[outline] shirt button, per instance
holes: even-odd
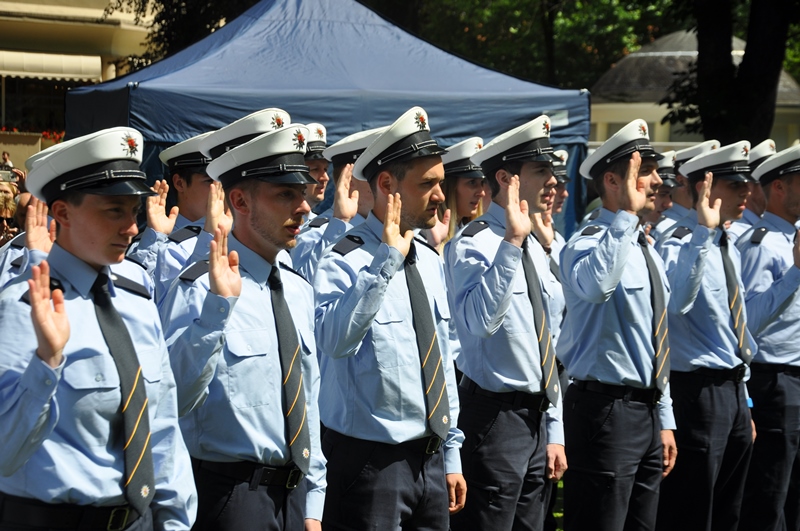
[[[247,345],[247,351],[250,352],[252,351],[252,349],[251,345]]]
[[[45,383],[46,386],[51,386],[53,382],[52,381],[51,379],[46,379],[44,383]]]
[[[99,382],[103,380],[103,375],[98,373],[95,377],[95,379],[98,383]]]
[[[220,307],[219,310],[220,313],[225,313],[226,311],[227,310],[223,307]]]
[[[751,354],[751,350],[749,349],[750,348],[746,349],[746,354],[749,356]]]

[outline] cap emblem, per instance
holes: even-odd
[[[483,147],[482,143],[478,143],[477,142],[475,151],[477,152],[478,151]]]
[[[305,147],[305,140],[304,136],[298,128],[294,134],[294,139],[295,147],[298,149],[304,149]]]
[[[749,154],[749,150],[747,146],[742,146],[742,155],[746,156]]]
[[[641,136],[646,137],[648,133],[647,130],[646,126],[642,124],[640,124],[639,127],[639,132]]]
[[[127,156],[133,156],[137,154],[138,150],[138,144],[135,138],[129,134],[126,134],[123,138],[122,147]]]
[[[425,115],[421,112],[417,112],[415,116],[415,123],[419,130],[422,131],[427,129],[427,121]]]
[[[550,132],[550,123],[547,121],[546,120],[543,124],[543,132],[547,135],[549,136]]]
[[[324,133],[322,129],[321,128],[317,128],[316,131],[315,130],[318,139],[323,139],[324,137]]]
[[[771,151],[775,152],[776,148],[775,149],[775,145],[774,143],[770,143],[769,146]]]
[[[276,114],[272,117],[271,123],[274,129],[278,129],[283,127],[284,123],[283,119],[280,115]]]

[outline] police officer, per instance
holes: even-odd
[[[313,333],[313,295],[310,285],[287,266],[276,260],[279,251],[292,247],[308,206],[304,198],[305,187],[311,180],[302,157],[308,132],[305,126],[294,124],[258,137],[216,158],[208,167],[208,174],[224,187],[236,222],[226,244],[219,228],[208,261],[199,261],[184,271],[170,289],[163,311],[172,364],[177,370],[182,429],[193,461],[199,496],[198,529],[319,529],[325,490],[325,468],[319,444],[319,417],[317,407],[319,376]]]
[[[0,342],[3,354],[0,358],[0,393],[5,396],[0,421],[4,435],[0,448],[0,529],[60,529],[115,530],[190,529],[195,517],[196,499],[188,455],[178,427],[175,385],[157,311],[149,295],[149,279],[141,268],[122,259],[135,231],[141,196],[151,193],[140,167],[143,137],[134,129],[119,127],[81,137],[37,166],[29,173],[27,186],[33,195],[49,204],[60,231],[46,259],[0,293]]]
[[[448,515],[463,508],[466,491],[458,450],[464,438],[457,427],[458,397],[453,372],[452,353],[459,345],[453,334],[441,258],[413,232],[435,225],[437,205],[443,201],[441,149],[431,137],[427,113],[417,106],[406,112],[368,147],[354,165],[353,178],[369,181],[376,202],[365,223],[352,229],[322,258],[315,277],[317,341],[321,357],[322,377],[320,407],[322,421],[327,428],[322,444],[328,461],[328,487],[325,510],[325,526],[331,529],[448,529]]]
[[[663,158],[659,161],[658,174],[662,181],[662,183],[656,191],[655,206],[654,210],[642,218],[642,222],[650,236],[656,231],[660,222],[666,219],[664,212],[672,207],[672,193],[677,184],[674,169],[675,151],[668,151],[661,153]]]
[[[759,348],[752,362],[748,391],[753,400],[752,415],[758,430],[745,486],[739,531],[800,529],[800,498],[797,493],[800,477],[800,351],[796,342],[800,332],[800,243],[795,225],[800,219],[800,145],[771,156],[751,174],[762,188],[766,197],[766,210],[759,221],[739,239],[737,246],[741,253],[742,270],[749,327]]]
[[[673,168],[674,178],[677,184],[673,187],[671,195],[672,206],[663,212],[665,219],[660,220],[656,226],[651,229],[650,235],[657,242],[663,233],[670,229],[675,223],[685,217],[693,207],[694,203],[687,177],[681,171],[681,166],[686,162],[696,156],[720,148],[720,143],[715,140],[708,140],[691,147],[675,152],[673,158]]]
[[[570,468],[564,482],[565,530],[620,530],[630,527],[648,529],[654,528],[661,477],[669,473],[675,462],[674,424],[668,386],[669,346],[666,342],[666,306],[669,290],[661,262],[639,226],[638,216],[654,209],[655,191],[662,182],[656,173],[658,156],[650,144],[646,122],[636,119],[616,133],[582,163],[580,173],[594,180],[604,204],[598,217],[582,231],[572,237],[562,253],[560,269],[567,310],[558,344],[558,356],[573,379],[564,399],[565,442]]]
[[[309,222],[316,218],[320,211],[321,205],[325,198],[326,188],[330,178],[327,172],[330,162],[324,155],[324,151],[327,146],[327,130],[322,124],[316,123],[307,124],[310,136],[307,140],[305,159],[311,176],[316,183],[308,185],[306,193],[307,200],[312,210],[305,218]]]
[[[342,237],[348,230],[363,223],[372,207],[373,203],[372,193],[367,183],[356,179],[352,179],[352,166],[358,157],[387,127],[383,127],[359,132],[344,138],[324,150],[322,156],[333,163],[334,183],[336,187],[333,206],[306,223],[297,239],[297,244],[291,253],[293,267],[311,282],[323,252]]]
[[[755,225],[760,219],[766,207],[766,198],[762,187],[758,182],[753,181],[749,182],[750,194],[747,199],[746,208],[741,219],[734,221],[727,230],[729,236],[732,242],[736,243],[741,235]],[[775,144],[772,139],[768,139],[751,148],[749,155],[749,165],[751,174],[764,162],[776,152]]]
[[[542,528],[550,490],[548,480],[558,481],[566,467],[562,424],[558,410],[559,384],[551,326],[553,313],[560,315],[564,305],[560,286],[551,273],[547,255],[554,236],[552,229],[544,227],[541,218],[554,201],[557,182],[552,170],[553,152],[549,142],[550,118],[543,115],[495,138],[470,158],[475,165],[481,166],[488,175],[493,201],[485,215],[468,225],[450,245],[446,259],[447,280],[462,350],[457,362],[464,375],[459,388],[462,410],[459,426],[466,436],[461,458],[465,477],[470,487],[470,501],[463,512],[450,519],[454,530]]]
[[[663,483],[659,508],[658,528],[666,530],[683,529],[736,530],[754,434],[744,381],[747,366],[754,353],[755,345],[747,329],[738,251],[728,240],[723,223],[741,218],[749,192],[748,142],[742,141],[697,156],[680,167],[696,200],[694,210],[661,236],[657,246],[664,260],[672,292],[669,304],[669,339],[672,355],[671,371],[672,394],[677,427],[676,438],[681,455],[674,471]]]

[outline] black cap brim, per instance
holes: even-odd
[[[118,196],[151,196],[156,194],[147,184],[143,179],[118,180],[111,180],[106,184],[98,184],[87,187],[75,189],[81,192],[95,195]]]
[[[318,182],[307,173],[303,172],[289,172],[277,176],[261,177],[257,177],[257,180],[264,182],[276,184],[318,184]]]

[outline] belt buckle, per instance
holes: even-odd
[[[428,439],[426,446],[425,453],[428,455],[432,455],[437,452],[441,445],[442,439],[437,436],[433,436]]]
[[[743,381],[746,374],[746,365],[744,364],[740,364],[742,365],[737,366],[735,370],[736,370],[735,375],[735,381],[738,383]]]
[[[303,479],[304,475],[299,468],[295,468],[290,471],[286,482],[285,487],[290,490],[295,489]]]
[[[106,531],[121,531],[125,529],[128,519],[130,512],[130,508],[126,506],[127,507],[119,507],[112,509],[108,522],[106,529]],[[120,519],[121,517],[121,522],[118,523],[114,520]],[[119,513],[122,516],[118,516]]]

